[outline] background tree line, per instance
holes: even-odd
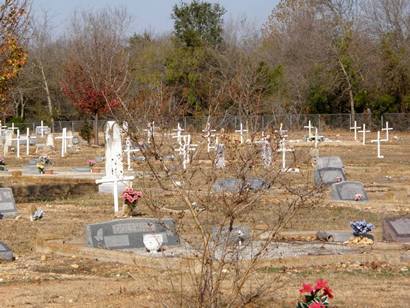
[[[226,11],[221,5],[198,1],[175,5],[170,13],[174,22],[173,33],[152,36],[149,32],[130,35],[131,18],[125,9],[116,8],[74,13],[70,27],[61,35],[55,35],[48,14],[30,17],[29,30],[17,25],[10,33],[25,33],[12,36],[19,44],[18,54],[1,48],[2,70],[6,70],[5,61],[13,55],[21,60],[6,82],[0,84],[3,117],[14,121],[88,119],[96,119],[112,112],[130,112],[139,117],[223,114],[247,115],[276,112],[309,113],[351,113],[369,111],[377,115],[386,112],[408,112],[410,108],[410,73],[409,52],[410,0],[283,0],[271,8],[273,12],[260,30],[245,21],[224,21]],[[22,7],[29,5],[26,1],[10,0],[1,8],[2,17],[10,6]],[[1,45],[11,44],[9,36],[1,34]]]

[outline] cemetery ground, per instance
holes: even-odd
[[[410,191],[410,134],[393,132],[392,141],[381,148],[384,159],[377,159],[375,144],[362,145],[353,141],[350,132],[328,132],[325,136],[342,142],[329,142],[320,146],[320,156],[335,155],[342,157],[348,178],[363,183],[371,201],[364,203],[346,202],[336,203],[330,201],[325,191],[323,200],[311,207],[299,209],[277,238],[280,242],[305,244],[316,243],[315,232],[321,230],[349,230],[350,221],[363,219],[374,224],[375,245],[357,248],[354,253],[329,255],[317,253],[312,255],[259,260],[254,273],[247,284],[247,289],[262,282],[267,289],[260,298],[255,299],[255,306],[278,307],[294,307],[299,295],[298,290],[303,282],[313,282],[320,278],[327,279],[335,294],[332,305],[338,307],[407,307],[410,300],[410,257],[407,251],[408,246],[398,243],[385,243],[382,239],[382,221],[387,217],[409,214],[408,196]],[[2,307],[157,307],[166,302],[173,306],[178,306],[181,297],[188,297],[195,263],[186,258],[158,258],[147,255],[135,257],[135,262],[123,262],[113,254],[108,256],[88,254],[82,250],[53,248],[48,242],[68,243],[85,242],[85,224],[114,219],[112,196],[99,194],[91,190],[79,196],[65,196],[51,200],[37,201],[20,200],[16,194],[18,215],[16,219],[0,219],[1,240],[11,247],[17,258],[14,262],[0,263],[0,294]],[[171,217],[178,221],[179,211],[158,212],[151,204],[157,202],[166,203],[168,208],[178,210],[180,201],[178,195],[172,192],[161,192],[144,162],[135,162],[133,166],[136,171],[145,174],[134,179],[134,187],[142,190],[145,194],[138,205],[141,217]],[[88,183],[94,184],[97,176],[88,173],[80,181],[74,176],[53,175],[10,177],[0,177],[2,187],[33,185],[45,185],[59,182]],[[103,148],[82,146],[81,152],[69,154],[66,158],[59,158],[58,150],[53,155],[54,169],[64,171],[71,168],[85,165],[85,161],[103,153]],[[266,210],[252,213],[256,228],[262,228],[268,218],[276,215],[278,209],[270,205],[273,200],[280,203],[282,196],[273,187],[261,202],[266,203]],[[294,145],[299,158],[295,166],[306,172],[308,178],[312,178],[312,166],[310,162],[310,145],[301,142]],[[184,227],[178,230],[182,238],[194,241],[196,236],[192,221],[186,218]],[[45,212],[44,218],[38,221],[31,222],[28,215],[33,207],[42,208]],[[10,170],[19,169],[28,159],[16,160],[11,155],[7,162]],[[234,269],[225,274],[233,277]],[[48,192],[42,192],[46,200]]]

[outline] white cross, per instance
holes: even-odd
[[[2,135],[2,129],[5,128],[7,129],[7,126],[3,126],[1,120],[0,123],[0,135]]]
[[[275,132],[278,132],[280,137],[283,138],[281,137],[285,137],[286,139],[287,135],[288,130],[287,132],[287,130],[283,130],[283,123],[280,123],[280,127],[279,130],[275,130]]]
[[[145,129],[143,130],[147,132],[147,143],[150,144],[152,139],[153,139],[154,135],[154,132],[157,127],[155,127],[155,122],[153,121],[148,123],[147,129]]]
[[[13,122],[11,127],[7,127],[7,129],[12,130],[12,131],[14,135],[14,130],[19,130],[19,128],[17,127],[15,127],[14,122]]]
[[[178,129],[173,129],[173,131],[176,131],[176,135],[174,136],[172,136],[172,138],[176,138],[177,139],[177,143],[181,146],[181,132],[182,132],[185,130],[181,128],[180,123],[178,123],[177,128]]]
[[[377,143],[377,158],[382,159],[380,158],[384,158],[385,157],[381,155],[381,142],[386,141],[380,138],[380,131],[378,131],[377,134],[377,139],[375,140],[371,140],[372,143]]]
[[[20,137],[20,140],[25,140],[26,142],[26,155],[29,156],[29,152],[30,142],[31,139],[35,139],[37,137],[33,136],[30,136],[30,129],[28,128],[26,128],[26,136],[24,137]]]
[[[189,152],[195,150],[197,146],[196,144],[191,144],[191,135],[183,135],[182,138],[182,143],[179,149],[176,149],[182,157],[183,161],[182,163],[183,165],[183,169],[185,170],[187,169],[187,165],[190,163],[190,159]]]
[[[315,127],[313,126],[312,125],[310,119],[308,122],[308,126],[305,126],[303,127],[308,129],[308,134],[309,134],[308,138],[311,139],[312,137],[312,129]]]
[[[381,131],[386,131],[386,138],[382,140],[385,141],[389,141],[389,131],[394,129],[389,127],[389,123],[390,122],[386,121],[386,127],[381,129],[383,130]]]
[[[361,128],[357,126],[357,121],[354,121],[354,126],[349,128],[351,129],[349,130],[354,130],[354,140],[357,141],[357,129]]]
[[[123,176],[120,178],[118,178],[114,176],[114,177],[111,178],[101,179],[96,180],[96,184],[109,183],[114,183],[113,188],[114,208],[114,212],[117,213],[118,213],[119,209],[118,202],[118,183],[121,182],[126,182],[134,180],[134,177],[132,176]]]
[[[235,132],[240,133],[240,143],[243,144],[244,142],[244,132],[248,132],[248,130],[244,129],[243,130],[243,125],[241,121],[240,125],[240,129],[239,130],[235,130]]]
[[[17,129],[16,138],[9,139],[12,141],[16,141],[16,156],[19,160],[20,156],[20,133],[19,129]]]
[[[41,125],[36,127],[37,129],[37,127],[40,128],[41,133],[41,137],[44,137],[44,129],[47,128],[48,128],[48,126],[44,126],[43,120],[42,122],[41,120]]]
[[[130,137],[127,137],[126,142],[126,150],[123,151],[126,153],[127,153],[127,168],[128,170],[132,170],[131,163],[131,153],[137,152],[141,150],[137,148],[135,149],[131,149],[131,142]]]
[[[286,172],[287,168],[286,167],[286,152],[294,152],[294,150],[292,149],[287,149],[286,146],[286,142],[285,138],[282,138],[280,142],[280,146],[278,151],[277,149],[277,152],[281,152],[282,154],[282,167],[281,171],[284,172]]]
[[[207,139],[207,151],[208,153],[212,150],[210,149],[216,149],[217,140],[213,145],[212,143],[212,139],[213,137],[214,139],[216,130],[212,129],[211,130],[210,122],[207,122],[205,129],[201,131],[205,133],[204,137],[208,138]]]
[[[72,136],[67,136],[67,129],[65,128],[63,128],[62,132],[62,136],[54,138],[56,139],[60,139],[62,140],[61,149],[61,157],[64,157],[66,152],[67,152],[67,140],[71,139],[74,137]]]
[[[361,131],[359,130],[358,132],[363,134],[362,143],[364,146],[366,142],[366,133],[370,132],[370,130],[366,130],[366,126],[367,125],[363,124],[363,127]]]

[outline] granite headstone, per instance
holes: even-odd
[[[317,158],[316,167],[317,169],[328,168],[339,168],[343,169],[344,167],[343,163],[340,157],[336,156],[322,156],[324,157],[319,157]]]
[[[86,228],[86,236],[88,246],[96,248],[113,249],[117,250],[122,249],[127,249],[144,248],[143,238],[144,234],[161,234],[163,237],[163,243],[167,246],[174,246],[180,244],[180,239],[176,232],[176,225],[174,220],[169,218],[160,220],[153,218],[131,218],[129,219],[122,219],[87,225]]]
[[[0,243],[0,260],[9,261],[13,261],[15,259],[13,254],[11,250],[5,243],[1,242]]]
[[[329,185],[340,182],[345,181],[346,181],[346,177],[344,172],[342,168],[325,167],[327,168],[316,169],[318,168],[315,169],[314,178],[315,183],[317,186],[324,185]]]
[[[340,201],[368,201],[368,196],[366,192],[362,183],[355,181],[343,181],[345,182],[334,183],[331,187],[331,196],[333,200]]]
[[[16,216],[17,212],[17,211],[14,198],[13,193],[11,188],[0,188],[0,214],[5,217],[10,216]]]
[[[406,243],[410,242],[410,216],[401,216],[403,217],[388,218],[383,221],[383,239],[387,241],[402,242]]]

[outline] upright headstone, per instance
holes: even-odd
[[[343,181],[345,182],[334,183],[331,187],[331,196],[333,200],[338,201],[368,201],[368,196],[366,192],[362,183],[354,181]]]
[[[13,254],[11,250],[5,243],[1,242],[0,243],[0,260],[7,261],[12,261],[15,259]]]
[[[1,215],[5,217],[12,216],[16,216],[17,212],[16,206],[12,190],[11,188],[0,188],[0,215]]]
[[[264,167],[268,168],[269,167],[271,166],[272,162],[272,150],[271,145],[269,141],[269,138],[268,138],[262,142],[261,157]]]
[[[216,152],[215,163],[215,167],[218,169],[223,169],[225,166],[224,149],[224,144],[222,144],[218,143],[216,146]]]
[[[12,144],[12,140],[13,132],[12,130],[5,130],[5,139],[3,149],[3,155],[6,156],[8,155],[8,151]]]
[[[388,218],[383,221],[383,239],[387,241],[391,241],[409,243],[410,241],[410,216],[405,216],[403,217]]]
[[[51,149],[54,149],[54,137],[52,133],[49,133],[47,136],[46,142],[46,146]]]
[[[86,228],[86,237],[88,246],[96,248],[113,249],[127,249],[144,248],[145,246],[143,240],[144,234],[158,234],[162,235],[164,245],[171,246],[180,245],[180,239],[176,232],[176,225],[174,220],[169,218],[165,219],[145,218],[132,218],[130,219],[122,219],[87,225]]]

